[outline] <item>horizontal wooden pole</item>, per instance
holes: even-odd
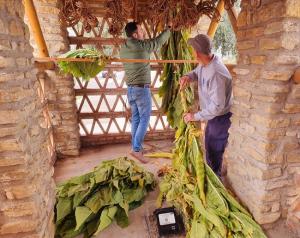
[[[117,111],[115,112],[98,112],[84,113],[82,112],[78,113],[78,118],[81,119],[90,119],[107,118],[124,118],[126,114],[126,112],[124,111]],[[162,111],[158,110],[154,110],[151,112],[151,116],[157,116],[164,115],[164,113]]]
[[[108,60],[108,62],[113,63],[113,62],[128,63],[198,63],[198,61],[196,60],[160,60],[154,59],[156,60],[148,59],[140,59],[116,58],[112,58]],[[96,60],[84,58],[68,58],[48,57],[44,57],[42,58],[35,58],[35,61],[40,62],[50,62],[48,61],[57,62],[61,61],[70,62],[92,62]]]
[[[124,66],[121,64],[109,64],[105,66],[105,69],[109,70],[118,71],[124,71]],[[163,66],[158,64],[151,64],[150,67],[152,71],[161,71],[163,68]]]
[[[109,95],[126,95],[127,93],[127,88],[94,88],[92,89],[75,89],[75,94],[76,96],[91,95],[98,95],[102,94]],[[151,88],[151,92],[154,94],[157,94],[159,90],[158,88]]]
[[[112,38],[94,37],[89,37],[77,36],[75,37],[68,37],[70,45],[71,44],[92,44],[109,45],[119,45],[125,42],[125,39],[123,38]]]

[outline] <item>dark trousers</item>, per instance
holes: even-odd
[[[223,157],[224,151],[228,141],[228,137],[229,135],[228,131],[231,124],[230,119],[232,113],[230,112],[226,114],[221,116],[218,116],[208,121],[207,124],[205,134],[205,139],[206,159],[207,163],[218,176],[221,177],[221,173]]]

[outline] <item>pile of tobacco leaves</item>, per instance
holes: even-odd
[[[91,172],[78,177],[74,177],[67,181],[57,187],[57,200],[55,208],[56,237],[67,238],[74,237],[82,233],[84,234],[84,237],[90,237],[97,234],[106,228],[115,220],[119,226],[124,227],[128,226],[128,212],[133,209],[141,205],[148,191],[154,189],[155,183],[153,174],[146,171],[132,160],[128,160],[125,156],[117,159],[103,162]]]

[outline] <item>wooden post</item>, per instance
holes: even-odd
[[[25,12],[28,18],[31,30],[32,34],[33,32],[34,39],[38,47],[40,57],[49,57],[49,53],[43,35],[38,18],[35,7],[33,1],[34,0],[24,0]]]
[[[293,79],[296,84],[300,84],[300,67],[298,67],[295,71],[294,76],[293,74]]]
[[[235,33],[236,35],[237,33],[237,17],[238,15],[234,6],[228,6],[228,9],[226,9],[231,23],[233,30]]]
[[[214,17],[211,22],[208,30],[207,34],[212,40],[214,36],[218,26],[219,22],[219,20],[215,17]],[[222,14],[224,10],[225,6],[225,2],[224,0],[220,0],[218,3],[216,8],[222,17]]]

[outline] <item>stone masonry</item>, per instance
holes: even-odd
[[[0,238],[44,238],[54,237],[53,208],[55,200],[53,174],[54,170],[52,164],[54,156],[53,141],[51,141],[51,133],[50,120],[47,116],[47,104],[41,100],[41,88],[36,76],[37,72],[33,65],[33,59],[32,48],[29,43],[29,32],[24,22],[24,8],[21,0],[0,0]]]
[[[279,221],[286,221],[291,204],[295,202],[300,193],[300,185],[296,178],[300,171],[300,84],[296,84],[291,78],[295,70],[300,64],[300,0],[273,0],[247,1],[243,0],[242,9],[238,19],[237,45],[239,54],[238,64],[234,71],[238,75],[234,82],[234,101],[232,123],[227,151],[228,158],[227,173],[228,180],[235,192],[244,204],[248,207],[255,218],[261,224],[269,224]],[[300,203],[298,209],[298,218],[300,209]]]
[[[80,141],[79,132],[79,127],[77,117],[77,112],[75,100],[74,82],[71,76],[61,75],[58,69],[53,70],[46,70],[39,75],[44,79],[45,85],[45,92],[51,117],[51,122],[53,129],[56,150],[58,157],[67,156],[75,156],[79,154]],[[48,48],[49,54],[52,58],[68,51],[69,47],[66,29],[61,23],[59,19],[59,0],[34,0],[35,6],[44,37]],[[38,58],[38,50],[32,35],[29,41],[34,48],[34,56]]]

